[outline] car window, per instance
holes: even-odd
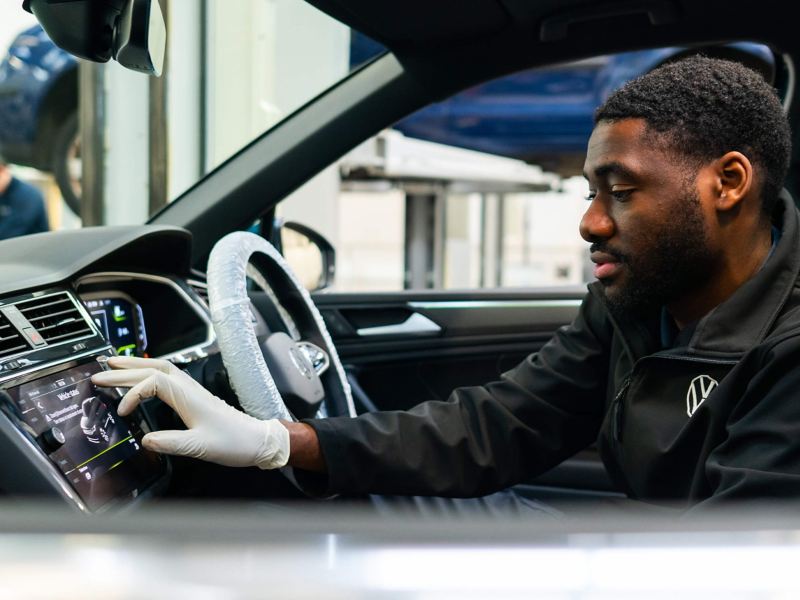
[[[73,229],[86,224],[140,224],[263,133],[386,49],[301,0],[206,0],[171,0],[167,5],[168,41],[165,74],[159,80],[125,70],[114,62],[96,67],[96,96],[88,97],[78,78],[81,61],[55,46],[31,14],[21,9],[22,2],[4,2],[0,14],[0,166],[0,239],[48,230]],[[98,130],[97,136],[81,145],[79,111],[81,98],[92,106],[88,118]],[[103,177],[89,182],[82,177],[85,164],[91,160]],[[91,201],[99,206],[88,217],[84,207]],[[155,107],[163,102],[163,122]]]
[[[416,112],[353,151],[277,207],[280,217],[300,222],[322,233],[336,248],[336,271],[332,289],[341,292],[577,286],[592,280],[588,245],[577,232],[588,189],[582,174],[583,159],[596,107],[624,82],[691,51],[681,48],[662,48],[595,58],[516,73],[467,90]],[[767,47],[756,44],[735,44],[703,51],[744,61],[772,79],[775,75],[774,57]],[[308,261],[295,265],[299,270],[308,269]],[[290,254],[297,239],[285,243]]]

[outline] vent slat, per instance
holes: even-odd
[[[77,315],[76,318],[80,320],[80,312],[75,308],[73,307],[69,309],[47,314],[37,317],[29,317],[29,321],[32,323],[39,321],[43,321],[47,320],[64,315],[72,314]]]
[[[85,325],[82,319],[74,318],[67,321],[63,321],[55,324],[43,327],[38,327],[37,330],[40,334],[47,331],[60,327],[62,327],[76,323],[80,323]]]
[[[0,351],[0,357],[8,356],[16,352],[20,352],[27,349],[29,347],[25,344],[20,345],[9,348],[5,348]]]
[[[92,334],[93,330],[67,292],[22,301],[15,303],[15,307],[21,312],[42,337],[47,344],[60,343],[72,339],[82,338]]]
[[[64,298],[60,299],[37,304],[30,306],[26,306],[26,304],[30,304],[31,302],[35,302],[35,300],[24,301],[16,304],[17,308],[24,314],[31,311],[43,309],[61,304],[67,303],[71,304],[69,298]]]
[[[7,357],[26,350],[30,347],[27,342],[21,335],[10,323],[5,315],[0,312],[0,332],[3,332],[0,336],[0,358]]]
[[[49,337],[48,333],[57,329],[73,329],[77,326],[82,329],[86,329],[88,328],[85,322],[81,320],[73,320],[67,323],[61,323],[46,327],[37,329],[38,332],[45,338]]]
[[[49,336],[45,339],[50,343],[57,342],[64,339],[78,336],[91,333],[91,331],[88,327],[84,329],[79,331],[71,332],[65,334],[54,336]]]

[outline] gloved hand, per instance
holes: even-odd
[[[234,467],[257,466],[262,469],[280,468],[287,464],[290,447],[288,430],[277,420],[260,420],[237,410],[209,392],[188,375],[167,361],[120,356],[109,359],[108,364],[113,370],[95,374],[92,378],[93,383],[99,386],[131,388],[120,401],[117,411],[122,416],[129,414],[145,398],[156,396],[173,408],[188,427],[186,431],[174,430],[151,432],[144,436],[143,443],[146,448],[162,453],[187,456]]]

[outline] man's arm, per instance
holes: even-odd
[[[584,304],[574,324],[561,328],[543,348],[497,381],[483,386],[457,389],[447,401],[428,401],[409,410],[372,413],[355,418],[341,417],[303,421],[316,432],[316,438],[306,429],[293,426],[290,464],[296,466],[297,481],[315,494],[364,493],[453,496],[477,496],[499,490],[547,470],[595,440],[605,409],[611,326],[598,300],[590,297]],[[317,474],[302,473],[305,468]]]
[[[44,198],[37,188],[19,180],[14,180],[14,187],[8,190],[5,205],[0,205],[0,239],[19,236],[48,231],[49,227]]]
[[[295,423],[280,421],[289,430],[290,449],[289,466],[308,471],[318,473],[322,473],[326,471],[326,466],[322,454],[318,437],[314,429],[309,425],[305,423]]]
[[[6,239],[27,234],[27,224],[25,220],[25,215],[20,213],[18,207],[13,198],[6,198],[6,202],[0,202],[0,240]]]
[[[20,192],[25,194],[25,203],[30,213],[30,221],[28,225],[28,233],[36,233],[47,232],[50,228],[47,213],[45,200],[43,194],[34,186],[26,183]]]
[[[370,493],[455,496],[477,496],[501,489],[551,468],[595,439],[604,413],[611,325],[596,300],[585,300],[573,325],[559,329],[551,341],[498,381],[483,386],[457,389],[447,401],[425,402],[408,411],[379,412],[355,417],[338,417],[295,423],[256,419],[228,405],[175,366],[163,360],[122,357],[110,358],[108,364],[112,369],[92,376],[95,385],[130,388],[116,408],[121,416],[129,413],[146,397],[157,396],[175,410],[188,429],[149,432],[142,441],[147,448],[161,452],[194,457],[230,466],[257,466],[265,470],[293,465],[295,477],[311,494],[328,495],[339,493]]]

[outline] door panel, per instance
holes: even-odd
[[[313,296],[324,317],[342,359],[357,364],[365,362],[383,362],[406,358],[417,359],[457,353],[472,354],[483,351],[494,353],[506,349],[528,354],[532,345],[541,345],[551,337],[556,328],[572,321],[578,310],[583,290],[570,290],[569,295],[554,298],[552,292],[540,293],[542,297],[520,296],[519,292],[483,292],[479,294],[440,294],[405,292],[363,296],[352,294],[317,294]],[[400,329],[405,324],[412,324],[406,330]]]
[[[585,288],[572,288],[562,290],[530,291],[495,290],[464,293],[408,292],[364,295],[319,293],[313,296],[325,319],[350,378],[359,412],[375,410],[405,410],[425,400],[445,400],[456,387],[479,385],[495,380],[549,340],[557,328],[570,323],[577,314]],[[522,488],[523,492],[541,497],[575,499],[602,496],[613,490],[595,449],[589,448]]]

